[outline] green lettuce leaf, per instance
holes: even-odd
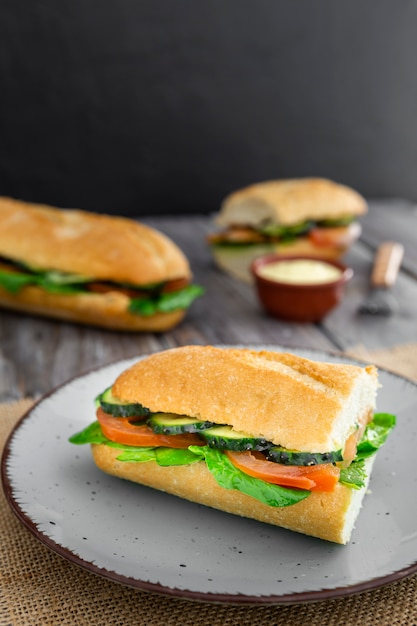
[[[13,294],[17,293],[24,287],[28,285],[37,285],[49,293],[73,295],[86,292],[86,288],[91,279],[84,276],[52,270],[44,271],[28,268],[27,271],[14,272],[0,269],[0,286]],[[164,284],[158,284],[140,288],[149,290],[148,296],[131,299],[128,309],[130,313],[146,316],[150,316],[161,311],[165,313],[188,308],[194,300],[204,294],[204,289],[198,285],[189,285],[181,290],[167,293],[158,293],[158,288]],[[131,284],[129,288],[135,288]]]
[[[73,435],[69,438],[69,442],[76,445],[93,444],[106,444],[106,445],[124,450],[131,450],[132,446],[125,444],[118,443],[110,441],[102,432],[99,422],[95,421],[79,432]],[[137,448],[141,450],[144,448]]]
[[[190,446],[189,449],[194,452],[204,455],[207,466],[218,484],[225,489],[235,489],[252,497],[265,504],[275,507],[283,507],[295,504],[309,496],[310,492],[305,490],[297,489],[293,489],[271,484],[259,479],[249,476],[234,466],[223,452],[217,449],[208,447]]]
[[[348,468],[341,469],[339,482],[354,489],[359,489],[366,485],[365,459],[375,454],[385,442],[389,434],[396,424],[396,416],[386,413],[375,413],[372,421],[368,425],[358,445],[357,452],[355,459]]]
[[[139,462],[154,461],[161,466],[167,466],[188,465],[200,461],[203,457],[195,454],[187,449],[178,449],[163,447],[146,448],[129,446],[130,449],[125,451],[117,457],[117,460],[125,462]]]
[[[73,444],[79,445],[88,444],[97,444],[108,443],[109,441],[104,435],[101,430],[99,422],[95,421],[89,425],[81,431],[73,435],[69,438],[69,442]]]
[[[151,448],[128,446],[111,442],[102,434],[99,423],[96,421],[88,426],[82,431],[70,437],[69,442],[78,445],[96,443],[103,443],[112,447],[119,448],[124,451],[116,458],[120,461],[131,462],[144,462],[153,460],[162,466],[185,465],[205,460],[208,468],[220,486],[229,489],[236,489],[270,506],[281,507],[297,503],[310,495],[309,491],[291,489],[270,484],[258,479],[248,476],[233,466],[225,454],[219,450],[210,448],[206,446],[191,446],[187,449],[177,449],[161,447]]]
[[[37,285],[42,288],[49,293],[55,294],[68,295],[73,295],[81,293],[85,293],[85,289],[83,289],[76,285],[54,283],[50,283],[46,277],[40,277],[36,282]]]
[[[10,272],[5,270],[0,270],[0,285],[7,291],[13,294],[17,293],[24,287],[30,284],[34,284],[36,281],[30,274],[26,274],[14,272]]]
[[[279,237],[287,239],[293,239],[300,235],[305,233],[309,231],[314,225],[312,221],[308,220],[289,226],[284,226],[272,223],[263,226],[256,229],[263,234],[268,236]]]
[[[84,292],[82,285],[90,281],[92,279],[78,275],[55,271],[40,271],[22,268],[18,273],[6,270],[0,270],[0,285],[12,293],[16,293],[25,286],[30,285],[36,285],[41,287],[47,291],[53,293],[66,293],[70,294]]]
[[[365,468],[365,464],[364,459],[359,459],[361,460],[356,460],[350,464],[350,466],[346,468],[342,468],[340,474],[339,482],[351,488],[356,489],[360,489],[365,486],[367,476]]]
[[[345,217],[333,219],[327,219],[319,220],[316,224],[320,227],[341,227],[346,226],[352,223],[357,218],[354,216],[345,216]]]
[[[135,447],[129,446],[129,449],[126,445],[126,447],[122,453],[116,457],[118,461],[131,462],[141,462],[156,461],[155,448],[151,447]]]
[[[204,289],[198,285],[190,285],[178,291],[165,293],[156,295],[152,298],[132,298],[129,305],[129,312],[145,316],[149,316],[159,312],[165,313],[188,308],[195,299],[204,293]]]
[[[181,465],[193,464],[204,459],[204,455],[202,455],[196,445],[197,449],[195,452],[188,449],[178,449],[163,447],[155,448],[156,461],[160,466]]]
[[[52,271],[38,272],[36,278],[36,284],[50,293],[61,294],[67,294],[71,295],[85,292],[84,286],[92,280],[90,278],[79,275],[51,270]]]
[[[70,442],[78,445],[95,443],[108,445],[123,451],[116,459],[127,462],[144,462],[153,460],[161,466],[185,465],[205,460],[207,466],[218,484],[225,489],[236,489],[270,506],[279,507],[292,505],[304,499],[310,495],[309,491],[278,486],[256,478],[249,476],[234,466],[222,451],[208,446],[191,446],[187,449],[178,449],[162,447],[138,447],[115,443],[107,439],[102,433],[99,422],[97,421],[69,438]],[[396,422],[395,416],[387,413],[377,413],[368,425],[358,446],[358,453],[355,459],[348,468],[342,468],[339,481],[343,484],[354,489],[361,489],[366,483],[365,459],[374,454],[385,442]]]
[[[92,281],[91,277],[83,276],[79,274],[76,274],[58,271],[59,270],[49,270],[45,272],[38,272],[39,276],[42,276],[43,280],[48,284],[52,286],[76,285],[80,285],[85,284]]]
[[[79,432],[73,435],[69,438],[69,442],[76,445],[93,444],[104,444],[122,450],[121,454],[117,458],[117,460],[127,462],[141,462],[154,461],[162,466],[179,465],[185,465],[197,462],[203,459],[204,455],[198,453],[192,452],[187,449],[178,449],[163,447],[138,447],[110,441],[102,432],[99,422],[95,421]]]
[[[386,413],[378,413],[374,415],[373,420],[369,423],[359,444],[357,450],[357,458],[362,459],[366,458],[376,453],[385,442],[389,434],[396,424],[396,418],[394,415]]]

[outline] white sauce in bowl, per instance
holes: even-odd
[[[342,271],[338,268],[328,263],[321,261],[296,259],[298,260],[293,260],[277,261],[263,265],[258,268],[258,274],[264,278],[275,281],[294,284],[302,284],[306,285],[327,283],[337,281],[342,275]]]

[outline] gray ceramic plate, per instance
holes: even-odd
[[[295,603],[344,596],[381,586],[417,571],[417,467],[415,461],[417,445],[417,385],[384,370],[380,374],[382,385],[378,398],[378,410],[397,414],[398,425],[377,457],[368,494],[349,545],[340,546],[196,505],[160,492],[107,476],[94,466],[88,446],[75,446],[68,443],[68,437],[94,420],[93,398],[113,381],[115,376],[137,359],[130,359],[103,368],[71,381],[45,397],[27,413],[13,431],[4,451],[2,462],[2,480],[7,499],[15,514],[40,541],[65,558],[89,571],[136,588],[178,597],[207,601],[234,603]],[[328,353],[300,350],[299,354],[319,360],[350,362]]]

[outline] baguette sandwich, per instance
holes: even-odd
[[[160,232],[128,218],[109,216],[78,210],[66,210],[28,203],[9,198],[1,197],[0,205],[0,307],[117,330],[136,331],[164,331],[176,325],[182,320],[189,305],[203,291],[199,286],[191,284],[191,271],[186,257],[173,241]]]
[[[141,360],[119,375],[112,386],[96,398],[96,421],[69,439],[74,444],[91,444],[93,458],[98,468],[110,474],[233,514],[275,525],[333,542],[344,544],[349,541],[368,483],[374,454],[396,421],[390,414],[374,414],[378,381],[376,367],[317,362],[291,354],[247,349],[186,346],[157,353]]]
[[[249,269],[254,259],[264,254],[275,252],[288,256],[304,255],[325,258],[339,259],[360,236],[361,227],[356,218],[367,211],[367,203],[361,195],[349,187],[325,179],[315,178],[301,178],[303,179],[272,180],[255,184],[232,193],[225,198],[216,219],[216,225],[222,229],[209,235],[208,240],[216,264],[234,277],[248,282],[252,281]]]

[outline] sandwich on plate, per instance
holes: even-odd
[[[96,399],[96,420],[70,438],[72,444],[91,444],[94,462],[104,472],[220,510],[341,544],[349,542],[368,485],[374,456],[395,424],[395,416],[375,412],[378,378],[377,369],[372,365],[362,367],[352,364],[318,362],[285,352],[261,351],[244,348],[221,348],[209,346],[185,346],[156,353],[140,360],[120,374],[109,388],[103,390]]]
[[[248,282],[252,280],[249,268],[254,259],[265,254],[274,253],[295,256],[301,255],[336,259],[341,257],[360,236],[362,228],[356,219],[367,211],[367,203],[359,193],[348,187],[320,177],[293,179],[271,180],[251,185],[228,195],[224,200],[214,223],[221,229],[210,234],[208,240],[216,265],[234,277]]]
[[[69,209],[65,210],[3,197],[0,202],[0,307],[117,330],[134,331],[165,331],[178,324],[195,298],[202,294],[202,287],[191,283],[192,275],[187,258],[175,243],[162,233],[132,219]]]

